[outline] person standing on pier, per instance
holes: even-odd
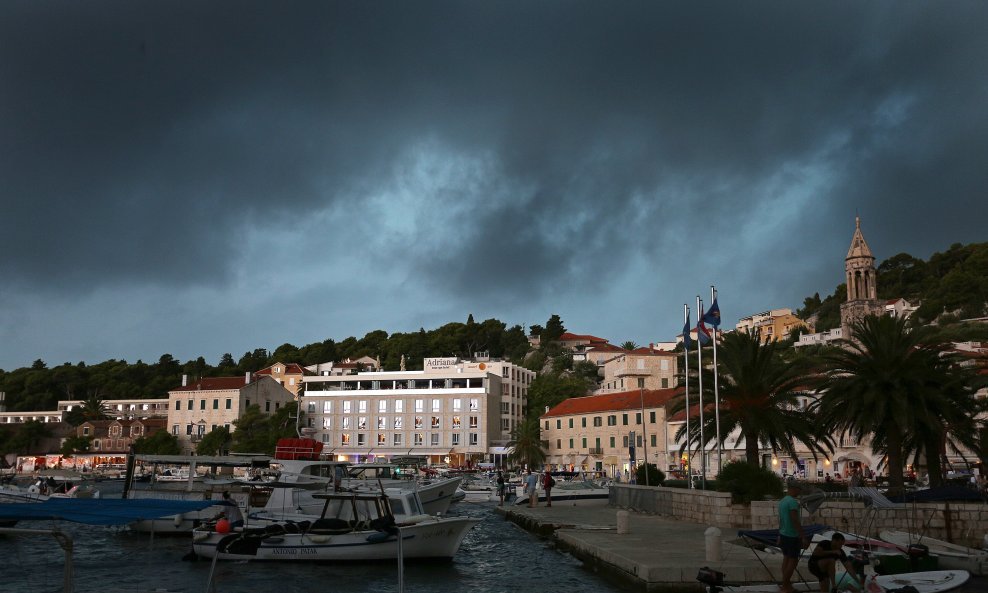
[[[526,488],[529,498],[529,507],[534,508],[537,504],[537,482],[538,484],[537,476],[533,474],[531,468],[528,467],[526,481]]]
[[[801,485],[794,481],[789,481],[786,495],[778,504],[780,528],[779,526],[779,546],[782,550],[783,558],[781,570],[782,574],[781,593],[793,593],[794,589],[791,580],[799,561],[803,549],[807,547],[809,542],[804,533],[800,520],[800,506],[797,498],[801,491]]]
[[[505,480],[502,471],[498,469],[496,481],[497,491],[500,501],[498,506],[502,506],[504,505],[506,485],[505,484]]]
[[[551,507],[551,488],[555,485],[555,481],[548,470],[543,473],[542,485],[544,490],[546,494],[547,504],[548,507]]]

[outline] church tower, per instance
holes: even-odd
[[[863,236],[860,226],[860,218],[856,216],[856,227],[845,262],[847,294],[847,301],[841,305],[841,315],[842,337],[849,340],[852,336],[850,328],[851,324],[872,315],[882,315],[884,310],[877,298],[877,276],[874,263],[875,259]]]

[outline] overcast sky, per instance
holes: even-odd
[[[683,325],[683,305],[717,285],[725,324],[769,308],[801,306],[804,296],[829,294],[842,279],[856,212],[878,261],[903,251],[924,259],[956,242],[986,241],[988,161],[988,2],[707,2],[261,2],[101,2],[6,0],[0,9],[0,368],[116,359],[155,361],[162,354],[217,363],[222,354],[363,335],[369,331],[408,332],[474,317],[530,326],[559,313],[569,331],[642,344],[672,339]]]

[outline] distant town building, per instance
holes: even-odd
[[[341,362],[329,362],[316,364],[305,367],[305,370],[315,375],[328,376],[334,375],[339,376],[350,374],[354,374],[361,371],[376,371],[381,369],[381,365],[380,360],[367,356],[365,356],[354,360],[348,359]]]
[[[148,418],[139,420],[105,420],[87,421],[76,427],[76,436],[90,439],[90,453],[97,456],[101,454],[126,454],[129,448],[138,438],[152,436],[155,432],[166,429],[167,418]]]
[[[168,399],[159,399],[123,399],[103,400],[103,410],[108,417],[118,419],[128,419],[158,417],[168,417]],[[57,406],[58,411],[64,413],[83,406],[85,402],[81,400],[59,400]]]
[[[842,338],[842,328],[838,327],[827,331],[810,334],[801,334],[798,340],[793,346],[797,348],[807,346],[815,346],[833,342]]]
[[[641,389],[655,390],[672,388],[676,385],[677,362],[680,356],[674,352],[654,350],[645,346],[630,352],[626,351],[609,359],[602,365],[603,379],[600,389],[595,394],[600,394]]]
[[[263,376],[269,376],[297,396],[301,389],[303,383],[302,379],[307,373],[306,369],[295,363],[291,363],[287,364],[279,362],[270,367],[260,370],[253,374],[256,379]]]
[[[781,308],[763,312],[740,319],[736,326],[737,331],[746,332],[757,335],[762,343],[768,343],[787,339],[794,329],[798,327],[812,332],[812,328],[799,318],[788,308]]]

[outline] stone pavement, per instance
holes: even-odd
[[[659,516],[629,512],[629,534],[617,534],[617,513],[623,509],[606,506],[567,506],[557,503],[550,508],[543,506],[533,508],[511,505],[495,509],[508,519],[541,536],[552,538],[559,546],[595,569],[605,571],[647,591],[675,588],[701,589],[696,577],[698,571],[705,566],[725,573],[727,581],[749,583],[775,581],[779,579],[781,556],[756,552],[748,548],[726,542],[738,539],[735,531],[723,529],[719,561],[708,561],[706,557],[705,526]],[[803,558],[798,569],[807,580],[811,578]]]

